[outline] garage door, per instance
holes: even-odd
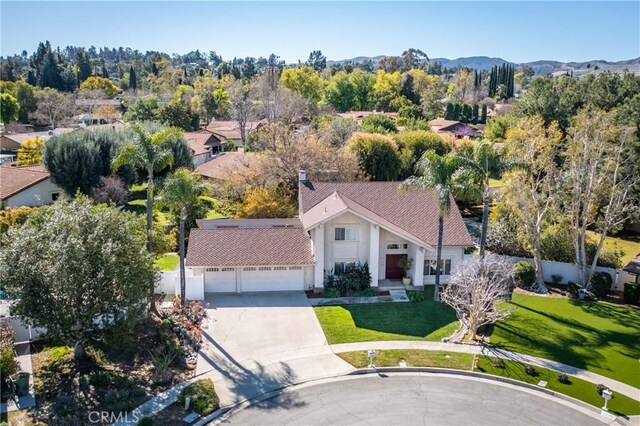
[[[242,292],[268,291],[291,291],[304,290],[304,272],[301,266],[277,266],[273,267],[245,267],[242,271]]]
[[[235,268],[225,267],[220,268],[206,268],[205,271],[204,291],[207,293],[216,292],[236,292],[236,273]]]

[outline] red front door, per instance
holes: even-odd
[[[401,259],[408,256],[405,254],[387,254],[386,257],[385,275],[386,279],[399,279],[403,278],[405,271],[398,265]]]

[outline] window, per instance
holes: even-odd
[[[424,265],[424,276],[436,276],[436,260],[425,260]],[[440,265],[441,275],[450,275],[451,267],[451,259],[442,259]]]
[[[277,266],[273,268],[276,271],[280,271],[287,270],[287,268],[283,266]]]
[[[242,271],[254,271],[257,269],[254,267],[246,267],[242,269],[244,270]]]
[[[56,201],[59,198],[60,194],[59,192],[53,192],[51,195],[52,201]]]
[[[227,268],[221,268],[222,272],[228,272],[235,271],[235,268],[225,267]]]
[[[408,248],[408,244],[406,243],[391,243],[387,244],[387,249],[390,250],[406,249]]]
[[[290,265],[289,270],[300,270],[303,268],[300,266],[291,266]]]
[[[339,262],[335,262],[334,267],[334,274],[337,275],[341,275],[343,274],[351,268],[355,267],[355,262],[349,262],[341,261]]]
[[[271,267],[259,267],[258,270],[261,271],[270,271],[271,269]]]
[[[352,227],[336,227],[335,230],[335,241],[356,241],[356,237],[357,229]]]
[[[218,272],[219,270],[219,268],[206,268],[206,272]]]

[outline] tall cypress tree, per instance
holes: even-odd
[[[452,104],[451,103],[447,103],[445,114],[444,118],[447,120],[454,120],[454,109]]]
[[[129,76],[129,85],[131,89],[135,92],[137,89],[137,79],[135,71],[133,67],[133,66],[130,67]]]
[[[478,124],[479,120],[479,108],[478,104],[474,104],[473,106],[473,110],[472,119],[473,124]]]
[[[482,105],[480,120],[481,125],[482,124],[486,124],[487,120],[487,105],[485,104]]]

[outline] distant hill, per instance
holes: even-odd
[[[622,72],[626,69],[636,74],[640,74],[640,57],[634,59],[612,62],[601,60],[594,60],[586,62],[571,62],[565,63],[557,61],[545,60],[524,63],[524,65],[530,66],[536,74],[553,74],[569,72],[573,71],[575,76],[583,75],[600,70],[611,70],[615,72]],[[440,63],[447,68],[464,67],[481,70],[489,70],[494,66],[512,62],[506,60],[501,58],[493,58],[485,56],[474,56],[454,59],[442,58],[431,58],[431,61]],[[367,57],[361,56],[350,59],[340,60],[334,61],[328,60],[326,65],[330,66],[343,64],[348,62],[355,63],[361,63],[367,60],[371,60],[374,69],[382,59],[386,57],[385,54],[373,57]]]

